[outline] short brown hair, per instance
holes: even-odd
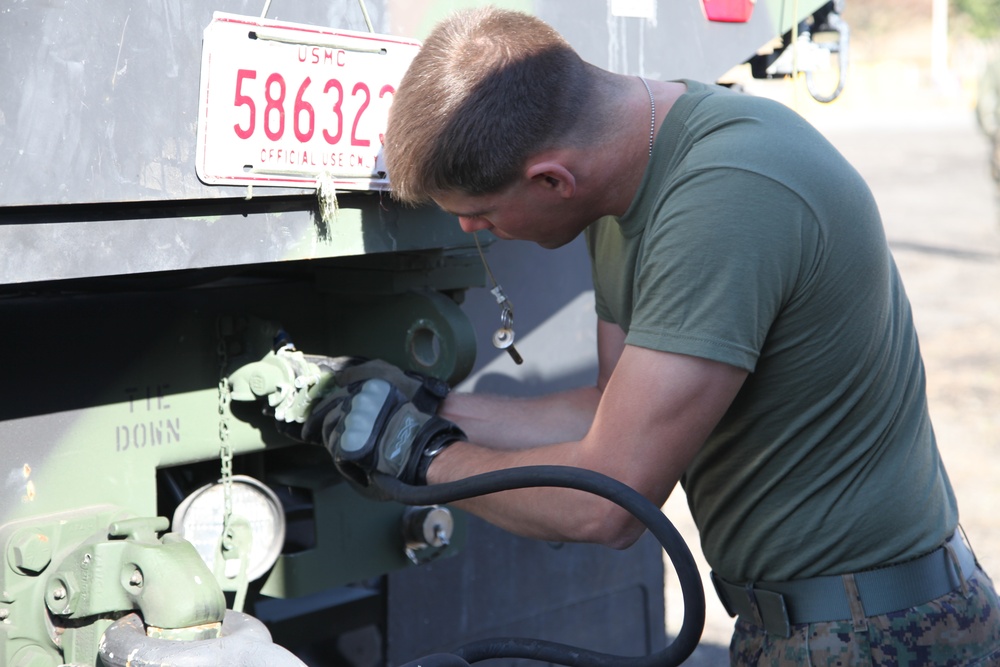
[[[528,158],[567,137],[580,116],[586,113],[592,84],[588,66],[557,32],[541,20],[526,14],[492,8],[459,11],[433,29],[401,82],[390,111],[384,153],[393,195],[401,201],[414,204],[427,202],[436,192],[457,191],[473,195],[497,192],[514,182]]]

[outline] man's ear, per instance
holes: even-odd
[[[551,161],[539,161],[528,165],[525,171],[525,178],[533,184],[538,185],[565,199],[571,198],[576,193],[576,178],[561,162]]]

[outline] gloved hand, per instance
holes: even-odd
[[[411,371],[405,371],[387,362],[378,359],[370,360],[360,357],[305,357],[322,370],[331,370],[337,387],[348,387],[358,382],[378,378],[384,379],[401,391],[408,401],[413,402],[422,412],[435,413],[450,390],[449,384],[442,380]]]
[[[320,444],[320,435],[315,428],[319,422],[308,417],[323,403],[325,413],[332,405],[326,398],[332,394],[362,381],[377,378],[384,379],[399,389],[421,412],[434,414],[450,390],[446,381],[413,372],[407,372],[382,360],[370,360],[359,357],[329,357],[305,355],[288,344],[258,361],[236,369],[229,378],[233,400],[244,401],[266,399],[267,405],[266,412],[273,415],[278,423],[280,431],[297,440]],[[307,422],[309,426],[299,429],[298,425]]]
[[[453,423],[423,410],[398,387],[381,377],[373,377],[334,391],[315,407],[303,426],[303,432],[312,439],[318,436],[329,450],[339,471],[352,481],[363,487],[370,486],[372,473],[378,472],[395,477],[408,484],[426,484],[426,472],[433,457],[450,443],[465,438],[465,434]],[[420,394],[418,387],[413,395]]]
[[[265,412],[274,416],[278,430],[293,439],[327,446],[339,470],[353,482],[367,488],[375,471],[390,475],[410,484],[423,484],[432,458],[445,446],[466,436],[457,426],[434,414],[450,390],[447,383],[438,379],[402,370],[386,362],[355,357],[329,357],[307,356],[288,345],[234,371],[230,377],[232,400],[245,401],[266,399]]]

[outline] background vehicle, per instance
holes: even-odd
[[[492,268],[515,308],[521,367],[489,344],[501,315],[473,241],[439,210],[399,208],[370,178],[377,167],[351,158],[379,129],[363,126],[360,94],[316,98],[321,75],[333,81],[347,30],[376,33],[418,39],[457,2],[316,3],[148,0],[132,3],[26,1],[0,9],[0,231],[0,366],[5,387],[0,405],[0,666],[96,665],[111,635],[134,610],[150,639],[210,643],[225,606],[242,608],[264,622],[275,640],[312,664],[393,665],[476,638],[506,634],[538,636],[616,653],[657,650],[665,642],[660,548],[647,539],[627,552],[525,541],[456,515],[445,545],[433,528],[448,528],[437,509],[413,518],[403,506],[367,501],[339,480],[324,451],[291,444],[254,407],[231,402],[226,377],[288,338],[309,353],[379,357],[471,388],[540,393],[591,379],[592,306],[583,248],[576,243],[539,261],[532,247],[513,242],[488,248]],[[551,21],[592,63],[649,77],[714,80],[817,12],[821,28],[832,5],[801,1],[797,17],[783,2],[539,2],[507,3]],[[357,144],[333,143],[328,162],[347,172],[300,174],[276,157],[288,132],[317,135],[322,130]],[[231,133],[248,135],[274,170],[236,162],[206,177],[203,151]],[[245,18],[241,45],[207,32],[216,11]],[[233,529],[235,557],[206,565],[192,543],[214,554],[225,518]],[[341,83],[365,83],[373,106],[389,81],[353,64]],[[287,65],[257,55],[265,42],[299,59]],[[236,59],[209,74],[202,56],[210,51]],[[234,86],[229,95],[208,95],[220,80]],[[298,28],[251,21],[262,13]],[[217,108],[228,121],[204,127]],[[705,7],[732,20],[710,22]]]

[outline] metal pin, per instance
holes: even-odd
[[[523,359],[513,345],[514,338],[513,309],[510,301],[503,292],[502,288],[497,282],[487,262],[477,235],[474,231],[472,235],[482,262],[494,286],[491,292],[501,309],[501,327],[494,333],[492,341],[495,348],[505,350],[517,366],[523,364]]]
[[[506,327],[502,327],[494,333],[492,342],[495,347],[506,351],[515,363],[519,365],[523,363],[523,359],[516,349],[513,344],[514,338],[514,333],[512,329]]]

